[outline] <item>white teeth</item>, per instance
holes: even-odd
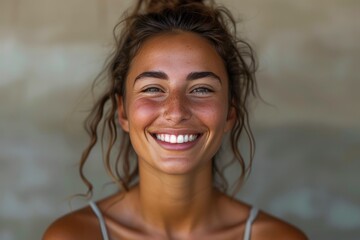
[[[162,134],[156,134],[156,137],[158,140],[170,143],[184,143],[193,141],[197,139],[198,135],[194,134],[182,135],[178,135]]]
[[[189,137],[189,141],[194,141],[196,137],[197,136],[191,135]]]
[[[170,138],[170,142],[172,143],[176,143],[177,141],[177,137],[175,135],[171,135]]]

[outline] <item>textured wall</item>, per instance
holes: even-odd
[[[360,165],[360,113],[358,105],[360,103],[358,66],[360,61],[360,31],[359,22],[360,2],[353,0],[304,1],[286,0],[218,1],[231,8],[243,21],[239,26],[240,33],[250,39],[258,53],[260,64],[258,75],[260,93],[269,104],[254,100],[252,115],[254,130],[257,141],[257,151],[252,174],[239,197],[291,222],[305,230],[312,239],[360,239],[360,180],[358,172]],[[45,0],[0,0],[0,239],[39,239],[46,226],[55,218],[69,211],[67,197],[85,190],[77,175],[75,164],[86,142],[81,123],[91,102],[88,92],[91,81],[98,72],[111,47],[111,30],[123,11],[131,1],[109,0],[69,0],[65,1]],[[112,190],[101,186],[107,179],[95,154],[87,170],[96,187],[96,196],[100,197]],[[82,206],[84,202],[75,199],[74,206]]]

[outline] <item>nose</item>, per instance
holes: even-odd
[[[191,118],[191,112],[189,102],[187,99],[186,95],[184,93],[176,92],[171,92],[165,101],[164,106],[164,110],[163,114],[165,119],[175,124],[179,123],[185,120],[187,120]]]

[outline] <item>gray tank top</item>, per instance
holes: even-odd
[[[102,239],[105,240],[109,240],[108,234],[105,223],[104,219],[100,210],[97,206],[95,202],[90,201],[89,204],[93,211],[97,217],[99,221],[100,227],[102,234]],[[252,208],[248,218],[246,222],[245,229],[244,237],[243,240],[250,240],[251,238],[251,228],[253,223],[257,216],[259,211],[257,208],[253,207]]]

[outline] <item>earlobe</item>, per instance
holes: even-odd
[[[226,133],[230,131],[231,131],[231,130],[234,126],[236,118],[236,113],[234,107],[231,107],[230,106],[229,111],[227,115],[226,124],[224,131]]]
[[[120,125],[125,132],[129,132],[129,124],[126,113],[125,108],[125,104],[122,97],[120,96],[118,96],[117,99],[117,103],[118,107],[117,108],[118,116],[118,120],[120,124]]]

